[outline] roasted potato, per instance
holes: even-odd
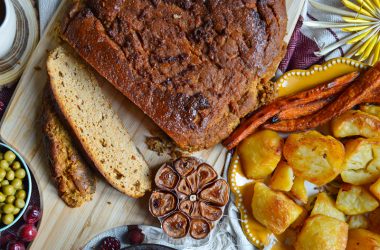
[[[345,222],[346,220],[345,216],[341,211],[336,208],[335,203],[325,192],[318,194],[313,208],[310,215],[314,215],[319,214],[329,216]]]
[[[340,210],[347,215],[356,215],[361,214],[375,210],[379,205],[378,201],[364,188],[360,186],[356,186],[345,184],[347,185],[343,185],[339,191],[336,202],[336,207]]]
[[[348,220],[349,229],[363,228],[364,229],[368,228],[369,224],[368,218],[365,215],[361,214],[359,215],[354,215],[349,217]]]
[[[295,245],[295,249],[298,250],[343,250],[346,248],[348,232],[348,226],[346,223],[334,218],[328,216],[322,215],[315,215],[308,218],[305,223],[296,241]]]
[[[375,116],[379,118],[380,118],[380,106],[368,104],[363,104],[361,105],[360,106],[360,110],[364,112]]]
[[[284,232],[298,217],[302,212],[302,208],[293,201],[283,193],[272,190],[263,183],[257,182],[254,187],[254,192],[251,205],[254,218],[270,230],[275,234],[280,234]]]
[[[351,110],[344,113],[340,116],[332,120],[331,124],[331,128],[334,136],[338,138],[341,138],[353,136],[362,136],[368,138],[373,138],[380,137],[380,119],[373,115],[363,112],[359,110]]]
[[[306,204],[308,200],[308,196],[306,187],[305,186],[305,182],[303,178],[297,176],[294,178],[294,182],[290,192],[294,197],[303,203]]]
[[[290,228],[291,228],[295,229],[300,227],[303,226],[303,225],[305,221],[308,217],[309,215],[307,210],[303,207],[300,208],[302,208],[302,212],[295,221],[291,224]]]
[[[380,235],[374,233],[370,231],[363,229],[350,229],[348,235],[347,250],[379,250],[380,248]]]
[[[253,179],[262,179],[266,177],[271,174],[276,167],[280,160],[282,155],[283,139],[276,132],[268,130],[262,130],[246,138],[243,142],[239,144],[238,149],[238,153],[242,166],[247,177]]]
[[[276,168],[270,180],[269,185],[272,189],[282,191],[290,191],[293,185],[294,176],[293,171],[293,170],[286,162],[282,161],[281,161]]]
[[[372,194],[379,200],[380,200],[380,177],[376,182],[372,184],[369,188]]]
[[[345,159],[343,164],[344,168],[341,174],[342,180],[347,183],[358,185],[368,184],[372,183],[380,177],[380,138],[368,139],[361,138],[349,141],[345,144],[346,154]]]
[[[288,164],[292,167],[296,176],[299,176],[319,186],[323,185],[333,180],[343,170],[342,165],[345,156],[345,152],[343,144],[331,136],[325,136],[316,131],[308,131],[306,132],[291,134],[286,140],[283,151]]]

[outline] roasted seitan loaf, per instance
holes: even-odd
[[[91,169],[85,162],[76,147],[68,132],[61,122],[54,108],[54,103],[51,98],[49,90],[46,89],[43,100],[42,111],[42,126],[45,148],[48,154],[49,162],[51,166],[52,174],[57,186],[59,195],[66,204],[71,207],[78,207],[87,201],[91,200],[96,188],[96,181],[95,176]]]
[[[210,147],[227,137],[238,124],[241,118],[258,107],[260,103],[260,90],[265,91],[264,96],[271,96],[273,92],[267,90],[267,82],[273,75],[284,54],[286,46],[283,41],[286,31],[287,16],[284,0],[150,0],[87,0],[83,5],[78,4],[70,10],[62,25],[62,36],[90,65],[147,114],[182,148],[196,150]]]
[[[138,198],[142,196],[151,189],[151,180],[149,167],[139,152],[123,124],[117,114],[113,111],[110,103],[103,93],[98,79],[93,71],[76,56],[74,52],[63,47],[59,47],[50,52],[47,62],[47,69],[49,76],[52,95],[59,109],[73,133],[80,143],[86,154],[91,160],[99,171],[111,185],[120,191],[134,198]]]

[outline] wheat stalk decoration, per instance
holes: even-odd
[[[309,3],[315,8],[327,12],[342,16],[343,21],[338,23],[334,22],[314,21],[305,21],[304,25],[315,28],[337,28],[349,34],[336,43],[331,44],[317,52],[316,55],[320,56],[324,56],[338,48],[346,44],[353,45],[345,54],[346,57],[353,58],[371,65],[374,65],[380,58],[380,0],[340,0],[344,6],[350,10],[345,10],[324,4],[318,2],[314,0],[309,0]]]

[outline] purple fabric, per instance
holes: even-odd
[[[324,57],[318,57],[313,53],[319,50],[319,49],[315,41],[310,39],[301,33],[301,29],[303,21],[303,17],[300,17],[296,25],[295,29],[289,42],[287,52],[284,58],[280,64],[279,69],[283,72],[295,69],[306,69],[315,64],[319,64],[324,62]]]

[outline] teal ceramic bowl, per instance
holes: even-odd
[[[22,168],[24,168],[26,173],[26,178],[23,179],[23,183],[25,188],[26,194],[25,205],[15,217],[14,221],[10,224],[8,225],[4,225],[0,220],[0,232],[4,231],[13,226],[22,217],[26,210],[29,204],[31,196],[32,188],[31,174],[27,165],[24,160],[19,154],[18,152],[9,146],[3,143],[0,143],[0,150],[3,154],[4,153],[9,150],[13,152],[16,156],[16,161],[17,159],[20,163]]]

